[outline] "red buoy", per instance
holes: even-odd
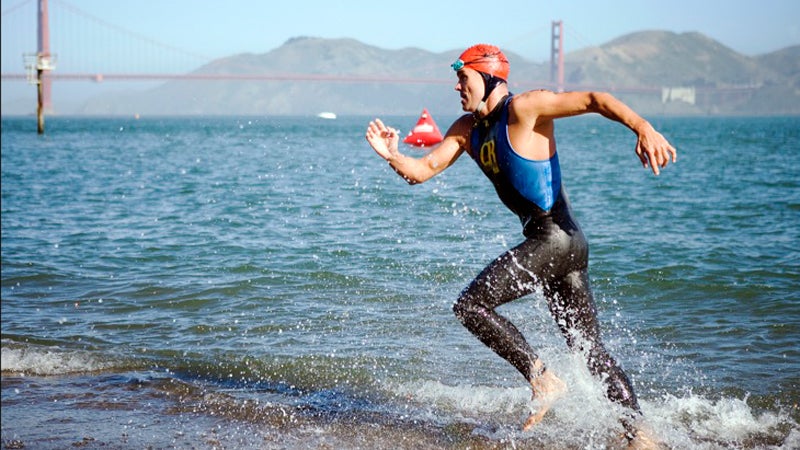
[[[403,141],[404,143],[419,147],[422,147],[434,145],[442,141],[443,137],[437,125],[426,109],[424,109],[416,124]]]

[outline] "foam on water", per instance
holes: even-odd
[[[89,352],[81,351],[67,351],[56,348],[21,346],[7,347],[4,342],[1,350],[2,354],[2,373],[19,373],[34,376],[43,376],[62,375],[102,371],[120,366],[119,362],[104,356]]]
[[[623,431],[619,419],[624,413],[623,409],[608,401],[604,394],[604,386],[587,372],[581,357],[565,357],[552,366],[569,386],[566,395],[555,403],[544,420],[528,433],[521,432],[520,427],[527,415],[537,407],[528,387],[505,387],[450,384],[429,380],[403,384],[394,388],[399,394],[447,415],[452,419],[474,424],[475,432],[497,441],[521,441],[535,439],[541,442],[559,443],[569,447],[592,449],[608,448]],[[748,398],[726,397],[715,399],[694,393],[688,388],[683,396],[665,394],[660,398],[639,398],[646,425],[665,444],[675,449],[766,448],[796,449],[800,431],[792,410],[778,412],[758,411],[748,403]]]
[[[66,376],[59,391],[66,392],[90,383],[97,392],[125,390],[125,379],[133,380],[140,389],[155,390],[183,400],[170,407],[180,414],[201,414],[237,422],[248,422],[259,433],[303,433],[298,442],[308,443],[309,435],[334,433],[318,442],[346,444],[352,431],[338,422],[342,420],[378,428],[416,441],[427,433],[442,434],[442,439],[476,439],[519,448],[572,448],[595,449],[615,448],[623,431],[619,419],[624,412],[605,398],[603,384],[590,375],[580,355],[561,355],[549,365],[568,385],[568,392],[553,405],[545,420],[528,432],[521,432],[520,425],[536,406],[525,383],[506,385],[462,383],[430,379],[410,381],[388,381],[377,387],[384,395],[334,391],[324,387],[314,390],[313,383],[301,391],[282,391],[264,387],[234,388],[228,384],[202,378],[178,378],[172,371],[132,374],[123,368],[136,365],[82,350],[66,350],[56,347],[26,346],[4,342],[2,353],[3,376],[17,377]],[[798,448],[800,432],[793,409],[759,411],[748,403],[748,397],[723,396],[712,398],[686,389],[683,395],[666,394],[656,398],[639,398],[647,424],[661,441],[675,449],[719,449],[732,448],[783,449]],[[375,439],[368,426],[357,433],[366,434],[358,439]],[[138,397],[153,397],[144,390]],[[281,429],[265,430],[265,426]],[[417,431],[407,430],[408,424]],[[19,395],[30,395],[23,390]]]

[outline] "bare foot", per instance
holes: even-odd
[[[540,422],[548,411],[554,402],[566,393],[566,384],[549,370],[546,370],[531,381],[531,385],[533,393],[532,400],[538,401],[538,409],[531,414],[523,425],[523,431],[527,431],[532,427]],[[543,366],[537,359],[536,365],[538,365],[537,370]]]

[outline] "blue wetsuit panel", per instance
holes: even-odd
[[[483,139],[477,131],[472,131],[470,154],[494,185],[501,200],[525,222],[535,212],[530,209],[535,206],[542,212],[547,212],[552,208],[561,190],[561,173],[557,152],[549,160],[534,160],[522,157],[513,149],[508,136],[508,105],[511,98],[510,96],[503,105],[500,117],[488,130]]]
[[[507,151],[498,151],[498,158],[501,162],[501,167],[504,167],[511,176],[511,183],[525,198],[531,201],[545,211],[551,210],[561,186],[561,177],[559,161],[557,152],[548,160],[533,160],[522,157],[512,149],[509,142]]]

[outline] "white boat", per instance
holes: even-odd
[[[336,119],[336,114],[332,112],[322,112],[318,114],[317,117],[324,119]]]

